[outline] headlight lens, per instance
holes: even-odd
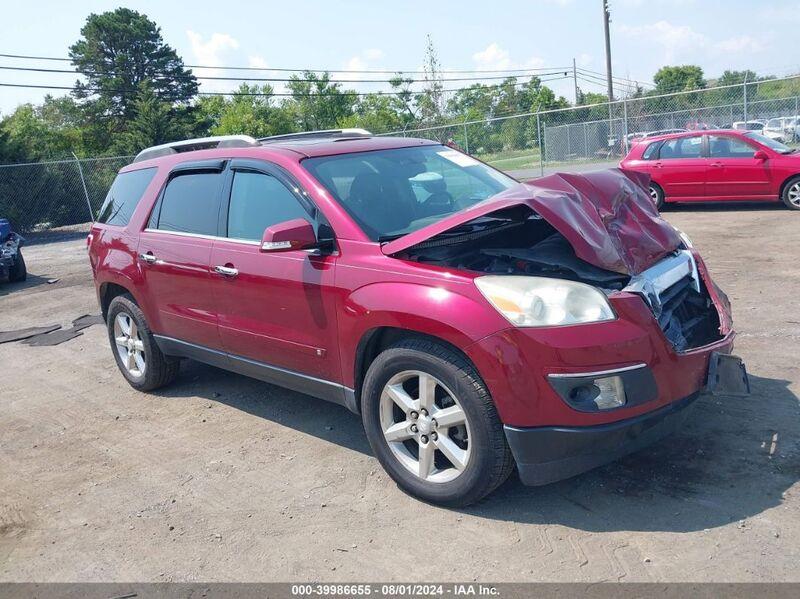
[[[515,276],[485,276],[474,279],[478,288],[491,304],[513,324],[520,327],[534,327],[566,325],[613,320],[615,315],[604,294],[592,286],[572,281],[539,277]]]

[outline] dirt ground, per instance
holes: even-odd
[[[362,580],[451,581],[800,581],[800,313],[800,262],[797,257],[800,215],[778,207],[703,207],[669,209],[665,217],[688,233],[705,256],[713,275],[731,297],[739,335],[736,350],[747,362],[754,392],[750,398],[702,397],[686,430],[644,451],[581,476],[542,488],[526,488],[513,478],[479,506],[459,511],[428,506],[401,493],[372,457],[358,417],[337,406],[196,363],[185,363],[176,385],[151,396],[132,391],[117,371],[103,327],[90,327],[79,337],[56,347],[31,347],[18,343],[0,344],[0,581],[245,581]],[[55,323],[67,325],[78,315],[98,312],[82,238],[31,246],[25,252],[32,276],[26,284],[0,286],[0,330]]]

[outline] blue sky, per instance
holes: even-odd
[[[6,2],[0,10],[0,53],[66,56],[89,12],[101,12],[122,5],[144,12],[161,26],[164,38],[190,64],[302,68],[419,70],[423,60],[426,34],[431,33],[444,69],[497,69],[570,66],[574,57],[582,68],[604,72],[601,0],[417,1],[344,0],[277,2],[269,0],[253,1],[90,1],[72,2],[41,0],[34,2]],[[750,68],[762,74],[783,75],[800,71],[796,42],[800,23],[800,1],[790,0],[612,0],[612,51],[615,76],[648,81],[662,64],[700,64],[711,78],[727,68]],[[74,76],[0,71],[0,82],[72,85]],[[7,114],[21,102],[39,102],[46,92],[39,90],[0,88],[0,114]],[[572,100],[572,80],[558,80],[547,84]],[[217,82],[203,85],[205,89],[227,90],[236,84]],[[584,90],[604,92],[603,84],[579,83]],[[0,58],[0,65],[20,66],[22,61]],[[55,63],[25,63],[29,66],[59,66]]]

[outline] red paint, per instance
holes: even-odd
[[[727,130],[688,132],[649,138],[634,145],[620,164],[622,168],[646,174],[665,191],[665,202],[720,201],[779,201],[784,183],[800,173],[800,154],[782,154],[746,136],[747,131]],[[696,158],[676,158],[644,160],[643,153],[652,144],[663,140],[678,139],[699,136],[702,141],[703,152]],[[708,154],[708,136],[716,136],[738,141],[749,145],[754,153],[752,157],[713,157]]]
[[[392,246],[372,242],[301,164],[306,156],[353,151],[364,151],[433,143],[420,140],[373,138],[341,142],[220,149],[178,154],[128,166],[124,170],[157,166],[157,173],[126,227],[94,224],[88,243],[98,294],[108,282],[124,287],[135,297],[155,333],[203,345],[353,387],[356,383],[356,356],[359,342],[376,327],[396,327],[437,337],[459,348],[472,360],[488,386],[504,423],[517,426],[590,424],[628,418],[682,398],[702,388],[710,350],[730,351],[733,336],[727,301],[708,276],[701,259],[697,263],[722,316],[724,339],[715,345],[679,355],[673,351],[641,298],[627,293],[614,293],[610,299],[619,319],[609,322],[577,326],[530,329],[513,328],[487,301],[474,286],[475,273],[405,261],[385,254]],[[259,243],[186,236],[145,230],[150,211],[172,167],[183,161],[238,157],[268,161],[290,172],[330,224],[336,236],[336,252],[318,256],[305,251],[261,252]],[[611,197],[616,173],[587,176],[559,175],[518,188],[464,212],[470,216],[525,202],[541,213],[586,256],[635,272],[676,246],[675,234],[642,198],[641,176],[627,175],[631,193]],[[658,400],[611,413],[589,414],[573,410],[554,394],[544,378],[551,372],[603,370],[643,362],[650,365],[658,383]],[[417,236],[426,237],[464,217],[459,214]],[[138,256],[149,252],[170,264],[147,263]],[[214,265],[238,269],[233,277],[214,272]]]

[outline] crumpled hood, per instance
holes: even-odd
[[[428,226],[383,245],[381,250],[388,255],[400,252],[457,226],[493,212],[518,205],[525,205],[531,208],[569,241],[578,257],[591,264],[604,269],[630,275],[637,275],[682,245],[679,233],[667,222],[661,218],[648,193],[649,177],[644,174],[617,168],[579,174],[561,173],[522,183],[469,208]]]

